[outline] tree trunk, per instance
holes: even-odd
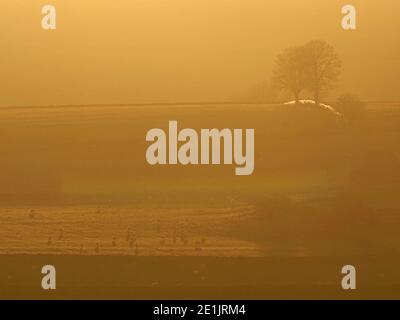
[[[315,98],[314,96],[315,105],[318,106],[320,105],[320,96],[319,89],[316,89],[315,92]]]
[[[299,93],[297,92],[293,93],[295,94],[295,104],[298,105],[299,103]]]

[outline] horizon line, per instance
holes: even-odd
[[[284,101],[270,102],[239,101],[180,101],[178,102],[144,102],[122,103],[105,103],[71,104],[60,104],[38,105],[0,105],[0,109],[32,109],[36,108],[40,109],[49,108],[76,108],[87,107],[91,108],[100,107],[119,107],[162,106],[184,106],[186,105],[191,106],[214,105],[270,105],[281,104],[285,103]],[[400,103],[400,101],[390,100],[387,101],[383,100],[372,100],[368,101],[362,101],[368,103]]]

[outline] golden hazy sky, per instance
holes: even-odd
[[[275,57],[283,48],[316,39],[326,40],[336,48],[343,61],[343,71],[338,87],[332,97],[343,91],[353,92],[368,100],[400,100],[400,40],[400,2],[396,0],[351,0],[358,10],[358,31],[341,30],[341,7],[348,1],[328,0],[69,0],[48,1],[28,0],[1,0],[0,21],[0,105],[22,105],[100,103],[124,103],[148,101],[228,100],[243,93],[260,82],[269,80]],[[55,4],[57,9],[57,31],[45,31],[41,29],[41,7],[46,4]]]

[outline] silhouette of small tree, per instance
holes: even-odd
[[[304,47],[300,46],[288,48],[277,57],[276,64],[273,73],[272,86],[278,89],[289,92],[293,95],[296,102],[298,103],[301,92],[309,86],[309,72],[307,72],[307,53]]]

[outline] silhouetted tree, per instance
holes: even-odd
[[[276,64],[273,73],[273,78],[272,82],[274,87],[292,93],[296,102],[298,103],[301,92],[309,86],[309,82],[307,68],[307,56],[305,48],[300,46],[298,47],[291,47],[287,49],[277,57]]]
[[[313,94],[315,103],[319,104],[322,96],[332,85],[339,75],[341,68],[341,61],[334,48],[324,41],[319,40],[315,40],[308,43],[304,46],[307,58],[307,81],[309,81],[309,88]]]

